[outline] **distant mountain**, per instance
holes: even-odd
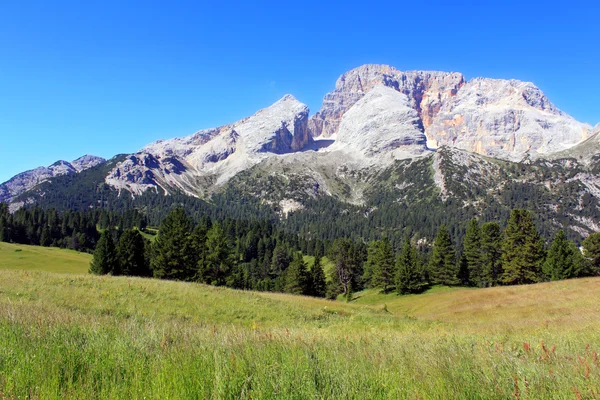
[[[97,165],[107,161],[102,158],[90,155],[85,155],[71,162],[60,160],[47,167],[39,167],[35,169],[23,172],[17,175],[0,185],[0,202],[10,203],[16,197],[39,184],[47,181],[48,179],[59,176],[73,174]]]
[[[334,90],[325,96],[321,109],[310,118],[308,107],[289,95],[249,117],[225,126],[199,131],[189,136],[153,142],[134,154],[125,155],[79,175],[74,173],[104,161],[91,157],[23,173],[0,187],[0,199],[13,203],[11,209],[31,203],[61,208],[118,207],[138,206],[159,216],[175,204],[236,216],[275,215],[292,229],[316,235],[344,233],[363,237],[401,230],[430,236],[442,220],[450,226],[473,216],[490,219],[507,217],[511,207],[526,207],[537,213],[542,231],[549,233],[563,227],[572,236],[584,236],[600,227],[600,127],[580,123],[555,107],[534,84],[520,81],[479,78],[467,81],[460,72],[402,71],[386,65],[365,65],[345,73],[338,79]],[[322,231],[321,223],[325,220],[334,233]],[[65,176],[39,185],[59,173]]]

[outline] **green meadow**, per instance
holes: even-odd
[[[89,254],[58,248],[11,244],[0,241],[0,270],[8,269],[13,270],[47,271],[61,273],[87,273],[92,256]]]
[[[245,292],[196,284],[136,278],[49,273],[87,271],[89,256],[62,250],[0,244],[0,398],[81,399],[118,398],[193,399],[340,399],[547,399],[600,398],[600,301],[600,277],[524,286],[475,289],[435,287],[425,294],[404,296],[386,295],[370,290],[359,292],[351,303],[272,293]]]

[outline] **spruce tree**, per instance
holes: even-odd
[[[483,223],[481,230],[481,247],[482,265],[481,286],[486,287],[497,285],[502,273],[502,243],[503,241],[502,232],[498,223],[494,222]]]
[[[392,247],[387,237],[386,237],[377,243],[376,249],[372,255],[375,259],[371,261],[372,267],[372,286],[377,287],[382,289],[384,293],[388,292],[394,282],[395,271],[394,254]]]
[[[456,254],[446,225],[442,225],[439,230],[434,242],[432,254],[429,265],[429,273],[433,284],[452,285],[458,285],[459,281],[457,277],[458,270],[457,272]]]
[[[351,300],[355,275],[357,274],[358,266],[355,265],[356,259],[353,254],[353,245],[350,239],[336,239],[333,244],[331,250],[331,258],[334,264],[334,267],[331,272],[331,278],[328,285],[327,298],[335,298],[338,294],[342,294]]]
[[[396,277],[395,281],[397,294],[401,294],[420,293],[426,287],[426,283],[423,274],[422,266],[416,249],[412,246],[408,237],[404,240],[404,243],[396,262]]]
[[[572,242],[568,240],[564,230],[559,230],[556,235],[550,247],[545,261],[543,265],[543,272],[546,279],[553,281],[578,277],[582,274],[583,267],[582,263],[583,259],[579,250]]]
[[[323,268],[321,264],[321,257],[318,253],[315,257],[313,265],[310,272],[311,295],[318,297],[325,297],[326,293],[326,283],[325,274]]]
[[[129,276],[149,276],[150,272],[145,256],[145,246],[144,239],[138,230],[134,229],[124,231],[120,238],[117,250],[121,267],[121,274]]]
[[[373,274],[376,267],[375,266],[378,250],[379,252],[379,241],[372,241],[368,244],[367,253],[367,259],[364,265],[363,273],[362,278],[363,284],[367,287],[374,287]]]
[[[193,223],[185,213],[183,209],[176,209],[167,216],[162,222],[159,228],[159,232],[153,244],[153,256],[151,263],[153,273],[156,278],[179,280],[190,280],[195,276],[197,260],[197,255],[194,250],[194,246],[192,234],[193,227]]]
[[[473,284],[473,283],[470,277],[470,273],[472,272],[469,268],[468,260],[467,256],[464,251],[463,252],[458,261],[457,270],[457,277],[460,285],[465,286],[469,286]]]
[[[199,262],[198,269],[198,279],[203,282],[215,285],[224,285],[227,277],[234,267],[234,260],[233,253],[224,230],[219,224],[214,224],[211,229],[207,232],[206,239],[206,250],[204,259]]]
[[[112,234],[107,228],[101,235],[93,254],[93,258],[90,264],[90,273],[100,275],[111,274],[118,275],[120,271],[116,249],[112,238]]]
[[[600,274],[600,232],[590,234],[583,242],[584,254],[586,265],[586,275],[596,275]]]
[[[0,242],[9,242],[10,240],[8,230],[8,223],[7,218],[3,215],[1,216],[0,217]],[[4,204],[5,203],[0,203],[0,204]]]
[[[535,283],[541,281],[541,267],[544,257],[543,243],[534,226],[531,215],[528,211],[519,209],[512,210],[505,232],[505,238],[503,244],[503,273],[501,279],[502,283],[509,285]]]
[[[469,275],[463,273],[462,284],[471,285],[481,287],[485,286],[484,278],[483,276],[481,238],[481,233],[478,221],[474,218],[469,221],[469,222],[466,232],[463,249],[463,254],[465,258],[466,266]]]
[[[309,295],[309,282],[310,276],[306,264],[303,259],[301,254],[297,253],[286,271],[286,278],[285,291],[288,293],[300,295]]]

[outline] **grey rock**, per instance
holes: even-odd
[[[320,137],[329,138],[336,134],[343,114],[367,93],[375,87],[383,85],[394,89],[406,95],[412,108],[416,110],[423,122],[423,126],[427,128],[445,100],[455,95],[465,81],[463,74],[429,71],[414,71],[402,72],[390,66],[369,64],[354,69],[344,74],[337,80],[335,90],[324,97],[322,108],[310,119],[309,128],[313,137]]]
[[[14,198],[40,184],[54,177],[65,175],[74,174],[97,165],[104,162],[104,159],[96,156],[85,155],[70,163],[61,159],[48,167],[40,167],[20,173],[0,185],[0,202],[11,203]]]

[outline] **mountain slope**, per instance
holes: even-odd
[[[531,83],[479,78],[468,81],[459,73],[416,71],[402,72],[386,65],[365,65],[341,75],[334,91],[326,95],[321,109],[310,119],[308,107],[289,95],[244,120],[182,137],[151,143],[135,154],[125,155],[76,174],[75,162],[66,174],[11,198],[11,209],[31,203],[60,208],[110,207],[116,209],[141,207],[155,222],[176,204],[183,204],[193,213],[250,218],[279,218],[289,230],[327,239],[343,236],[369,238],[387,235],[396,239],[406,234],[430,239],[441,222],[453,227],[460,238],[465,228],[459,224],[476,215],[485,220],[505,220],[513,207],[525,207],[535,212],[539,229],[548,237],[562,227],[576,240],[600,228],[600,146],[598,129],[578,122],[555,107],[543,93]]]
[[[89,155],[85,155],[75,160],[70,163],[62,160],[56,162],[48,167],[39,167],[35,169],[23,172],[17,175],[0,185],[0,202],[11,203],[16,197],[30,189],[54,177],[72,174],[79,172],[105,162],[103,158]]]

